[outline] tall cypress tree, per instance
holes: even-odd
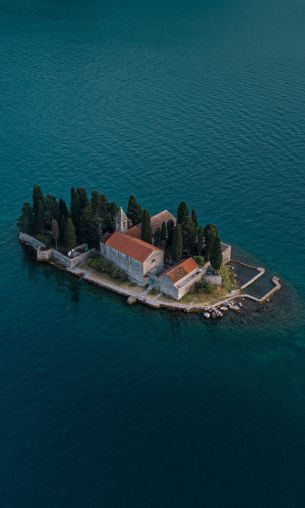
[[[208,224],[204,229],[204,234],[205,242],[204,253],[206,260],[209,260],[211,255],[212,247],[215,237],[219,237],[220,238],[218,230],[215,224]]]
[[[21,215],[17,223],[19,230],[24,233],[31,234],[33,233],[34,219],[33,214],[33,210],[31,206],[27,201],[23,205]]]
[[[173,220],[170,219],[167,223],[167,244],[168,248],[171,248],[172,244],[173,236],[174,227],[174,223]]]
[[[183,225],[187,220],[189,216],[189,212],[187,203],[183,201],[179,204],[177,211],[177,223]]]
[[[210,263],[213,269],[217,271],[219,270],[222,264],[223,259],[221,246],[221,242],[218,234],[213,239],[211,250],[210,259]]]
[[[43,232],[44,224],[44,197],[40,186],[39,185],[35,185],[33,189],[33,207],[34,225],[34,229],[36,233],[41,233]]]
[[[161,243],[162,241],[166,243],[167,232],[166,227],[166,223],[163,221],[161,229]]]
[[[63,216],[66,218],[68,218],[69,214],[68,208],[66,202],[61,197],[59,200],[59,213],[60,217]]]
[[[44,198],[42,190],[40,186],[38,185],[34,185],[33,192],[33,212],[36,217],[38,210],[39,202],[42,202],[44,205]]]
[[[202,256],[203,246],[203,230],[202,226],[200,226],[198,231],[197,248],[197,254],[200,256]]]
[[[197,211],[194,209],[192,209],[191,217],[194,224],[197,225],[198,225],[198,218]]]
[[[73,222],[71,218],[68,218],[66,221],[65,231],[64,240],[65,245],[68,251],[76,246],[76,237],[75,228]]]
[[[143,210],[142,219],[141,232],[141,236],[142,240],[146,242],[151,244],[152,242],[152,234],[150,216],[149,212],[147,210]]]
[[[142,210],[140,205],[137,201],[136,197],[133,194],[129,199],[127,213],[128,218],[131,220],[133,225],[139,224],[141,222],[142,218]]]
[[[172,251],[172,257],[174,261],[179,261],[182,257],[182,234],[181,225],[177,224],[175,229],[174,230],[173,234]]]
[[[160,227],[158,227],[156,232],[154,236],[154,244],[158,247],[160,247],[161,243],[161,232]]]
[[[42,234],[44,229],[44,206],[42,201],[39,201],[38,203],[38,207],[36,215],[36,221],[35,228],[37,233]]]

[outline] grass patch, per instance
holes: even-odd
[[[237,286],[235,279],[234,274],[231,268],[227,266],[222,266],[219,271],[221,276],[223,280],[223,288],[228,292],[230,292],[238,287]]]
[[[98,272],[100,273],[107,274],[110,276],[114,279],[118,280],[125,281],[128,279],[127,275],[124,271],[117,267],[111,262],[101,256],[96,256],[91,259],[88,263],[88,265]]]

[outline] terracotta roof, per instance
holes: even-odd
[[[155,251],[160,251],[160,249],[154,246],[139,239],[130,237],[127,234],[116,231],[111,236],[105,243],[109,246],[139,261],[144,262],[151,253]]]
[[[151,216],[151,221],[152,235],[154,236],[158,228],[159,226],[161,230],[162,224],[163,222],[167,223],[170,219],[171,220],[176,224],[176,218],[167,210],[163,210],[165,211],[160,212],[152,217]],[[137,238],[141,238],[141,224],[137,224],[139,225],[134,226],[129,229],[128,230],[128,235]]]
[[[171,280],[174,284],[176,283],[195,270],[199,268],[198,264],[197,264],[193,258],[189,258],[181,261],[173,267],[170,268],[165,272],[161,275],[167,275]]]

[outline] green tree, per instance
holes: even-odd
[[[219,233],[217,228],[216,225],[212,224],[208,224],[204,229],[204,236],[205,242],[204,253],[206,260],[209,260],[211,255],[212,247],[215,237],[219,237]]]
[[[219,271],[220,268],[222,264],[223,258],[222,254],[221,243],[219,235],[215,235],[213,240],[212,245],[210,257],[210,263],[213,269],[217,271]]]
[[[74,188],[71,188],[71,216],[75,229],[77,236],[79,233],[80,228],[81,210],[78,191],[77,193]]]
[[[159,226],[154,236],[154,244],[158,247],[160,247],[161,243],[161,231]]]
[[[161,230],[161,242],[165,242],[163,243],[166,244],[167,233],[166,224],[163,220]]]
[[[65,238],[66,220],[67,220],[64,215],[61,215],[59,222],[59,238],[61,243],[64,244]]]
[[[131,221],[133,225],[139,224],[141,222],[142,218],[142,209],[135,196],[133,194],[129,199],[128,204],[127,215],[128,217]]]
[[[33,233],[33,227],[34,223],[33,210],[30,204],[31,203],[26,202],[23,204],[21,216],[19,218],[17,224],[20,231],[24,233],[31,234]]]
[[[45,217],[48,224],[51,225],[52,223],[52,219],[59,220],[60,216],[59,206],[55,196],[48,194],[45,198]]]
[[[68,218],[69,214],[69,211],[66,202],[61,197],[59,200],[59,215],[60,217],[63,216],[66,218]]]
[[[44,204],[44,198],[43,193],[40,186],[38,185],[34,185],[33,192],[33,212],[35,217],[37,216],[39,204],[40,202]]]
[[[187,220],[189,216],[189,212],[187,203],[183,201],[179,204],[177,211],[177,223],[181,225],[183,225]]]
[[[35,232],[40,234],[43,232],[44,226],[44,197],[40,186],[39,185],[35,185],[33,189],[33,204],[34,228]]]
[[[65,231],[64,240],[65,245],[68,251],[69,250],[70,250],[76,246],[76,238],[75,227],[71,218],[68,218],[66,221]]]
[[[79,188],[78,187],[77,192],[79,199],[79,204],[81,209],[82,209],[86,208],[88,204],[88,200],[87,191],[83,188]]]
[[[36,233],[42,234],[44,229],[44,206],[42,201],[38,201],[38,206],[35,218],[35,227]]]
[[[56,219],[52,219],[52,226],[51,230],[53,239],[55,242],[56,249],[57,249],[57,245],[59,237],[59,225]]]
[[[86,208],[83,210],[81,218],[80,227],[80,241],[83,243],[87,243],[91,246],[97,247],[99,240],[99,236],[98,219],[94,215],[92,205],[88,204]]]
[[[182,236],[181,225],[177,224],[175,229],[174,230],[173,234],[172,251],[172,257],[174,261],[179,261],[182,257]]]
[[[152,242],[152,235],[151,224],[150,215],[148,211],[147,210],[143,210],[142,218],[141,231],[141,236],[142,240],[146,242],[151,244]]]
[[[202,226],[200,226],[198,231],[197,246],[197,254],[200,256],[202,256],[203,249],[204,237],[203,230]]]
[[[197,211],[194,209],[192,209],[191,217],[194,224],[198,226],[198,218]]]
[[[170,219],[167,223],[167,244],[168,248],[171,248],[172,244],[173,236],[174,227],[174,223],[173,220]]]

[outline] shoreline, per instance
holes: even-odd
[[[258,273],[240,287],[230,293],[224,298],[211,304],[195,303],[184,303],[169,299],[160,293],[154,296],[150,294],[148,289],[137,286],[126,287],[121,283],[97,273],[83,264],[93,255],[93,251],[88,252],[85,257],[80,256],[79,263],[76,263],[76,257],[73,264],[62,264],[57,251],[53,249],[48,251],[48,255],[43,255],[42,244],[32,237],[20,233],[19,239],[22,244],[28,246],[36,252],[36,258],[38,262],[45,262],[50,264],[58,269],[65,271],[79,278],[97,286],[125,297],[128,304],[140,303],[155,309],[163,309],[188,313],[202,313],[205,318],[222,317],[224,313],[228,310],[239,312],[243,306],[241,302],[237,303],[238,301],[247,299],[259,304],[263,304],[269,301],[272,296],[281,289],[280,279],[276,276],[272,277],[273,288],[260,298],[241,292],[265,274],[265,268],[253,266],[238,260],[232,260],[232,262],[237,263],[249,268],[256,270]]]

